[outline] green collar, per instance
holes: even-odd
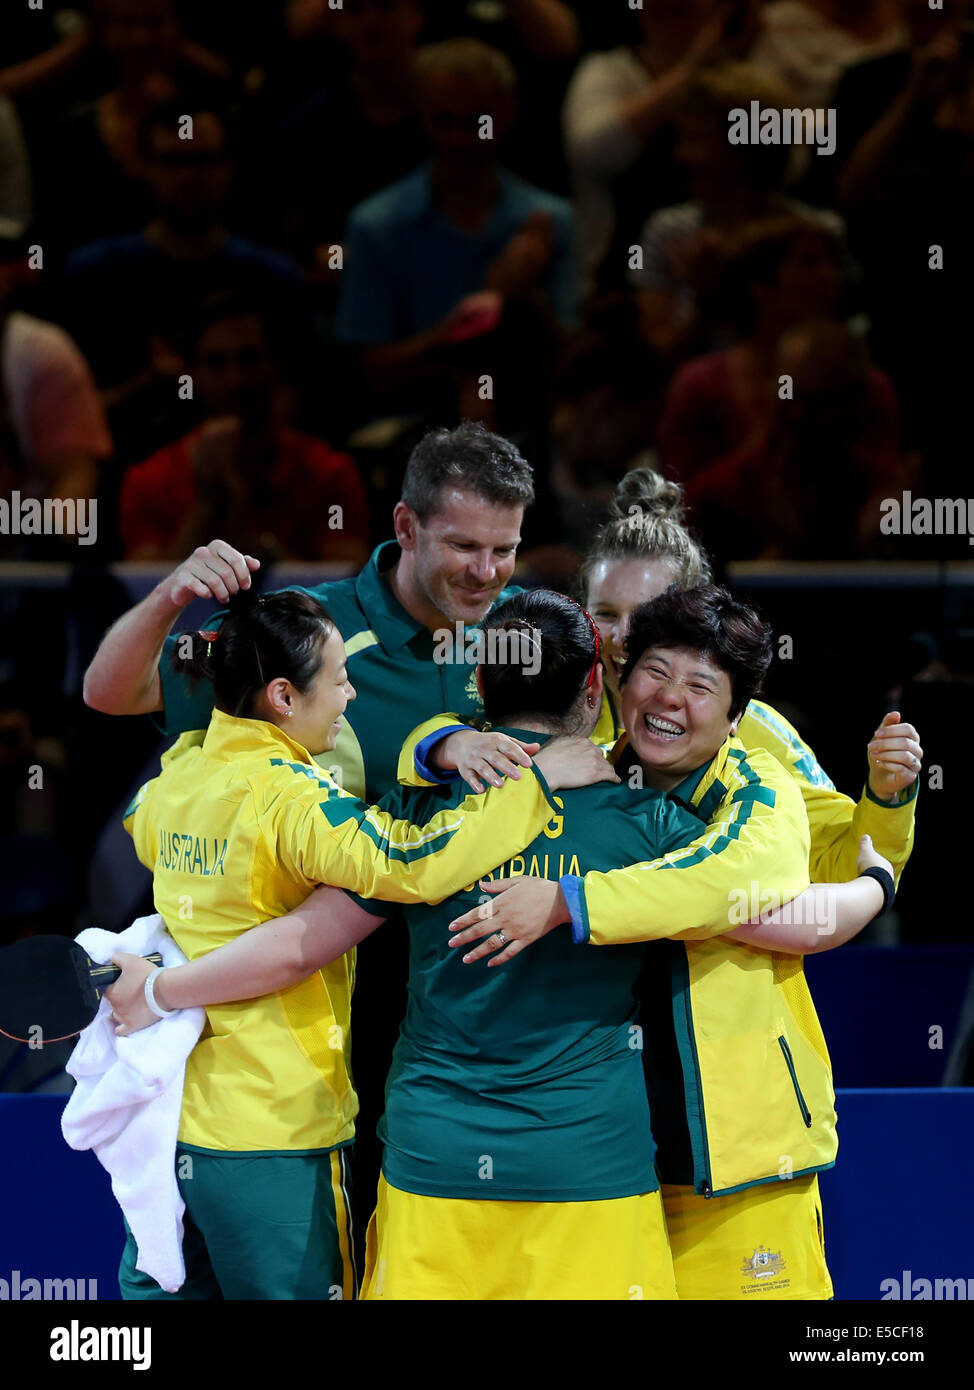
[[[382,543],[376,547],[369,560],[355,580],[356,597],[366,620],[386,654],[393,654],[421,635],[431,644],[434,639],[429,630],[412,618],[395,597],[385,575],[399,560],[402,551],[395,540]],[[496,600],[495,607],[516,593],[517,589],[505,588]],[[474,628],[479,624],[466,625]]]
[[[689,774],[674,788],[665,794],[667,798],[675,802],[699,818],[708,820],[713,808],[709,805],[695,804],[694,798],[699,796],[702,782],[718,761],[720,754],[708,761]],[[622,735],[613,761],[617,772],[624,781],[631,767],[638,765],[639,761],[626,735]],[[715,779],[714,786],[710,789],[722,796],[725,788]]]
[[[693,798],[699,787],[705,775],[715,761],[711,759],[689,774],[669,793],[676,797],[689,806],[693,806]]]
[[[367,622],[385,651],[390,654],[398,651],[419,634],[430,635],[427,629],[410,616],[395,597],[385,575],[398,560],[401,553],[397,541],[387,541],[377,547],[355,581],[356,596]]]
[[[554,736],[553,735],[536,731],[526,730],[504,725],[496,726],[491,725],[490,727],[501,733],[505,734],[523,742],[537,742],[543,745]]]

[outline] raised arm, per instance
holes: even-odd
[[[956,65],[962,46],[958,32],[947,30],[913,52],[908,78],[892,102],[857,142],[840,173],[837,184],[838,203],[845,209],[866,206],[884,191],[883,184],[895,170],[896,159],[909,126],[919,113],[932,117],[937,104],[945,92],[951,69]]]
[[[19,63],[0,69],[0,93],[16,99],[34,92],[62,78],[79,63],[89,44],[88,29],[84,27],[67,36],[44,51]]]
[[[796,780],[802,792],[809,823],[811,839],[809,872],[812,883],[843,883],[855,878],[861,837],[868,833],[879,854],[890,861],[897,882],[913,848],[916,791],[923,752],[915,727],[902,722],[898,711],[888,713],[874,732],[867,748],[868,778],[858,803],[836,789],[810,748],[779,712],[763,702],[752,701],[738,731],[747,749],[758,747],[771,754]]]
[[[282,917],[255,926],[232,941],[191,962],[161,971],[153,988],[157,1004],[164,1009],[204,1006],[257,997],[289,988],[335,960],[365,938],[386,919],[369,913],[341,891],[322,885],[296,909]],[[144,982],[154,967],[142,957],[119,952],[112,961],[122,967],[122,977],[105,992],[119,1022],[115,1032],[124,1035],[150,1025],[157,1021],[144,999]]]
[[[616,72],[601,61],[602,54],[579,65],[566,96],[563,119],[568,157],[575,168],[603,178],[622,171],[633,163],[651,136],[673,118],[698,69],[718,54],[733,7],[722,7],[703,23],[683,53],[635,94],[620,94]]]
[[[855,803],[833,789],[820,786],[803,787],[811,835],[810,874],[813,883],[846,882],[855,877],[861,836],[869,834],[879,854],[890,861],[896,884],[911,854],[914,840],[916,800],[923,752],[915,727],[901,722],[898,711],[885,715],[867,747],[869,774],[860,799]]]
[[[85,704],[104,713],[115,715],[148,713],[163,709],[159,662],[167,636],[181,611],[197,598],[209,598],[224,606],[233,594],[250,586],[252,572],[259,568],[259,560],[239,552],[222,540],[215,540],[207,546],[199,548],[144,599],[109,628],[85,674],[83,692]]]

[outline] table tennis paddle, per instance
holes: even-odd
[[[43,935],[28,938],[0,950],[0,1032],[9,1038],[39,1047],[78,1035],[97,1014],[102,992],[121,976],[121,970],[115,965],[98,965],[91,960],[82,947],[68,937]],[[161,955],[153,954],[145,958],[155,964],[162,965]]]

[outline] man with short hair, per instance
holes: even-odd
[[[349,214],[335,332],[336,340],[354,350],[370,384],[369,409],[374,409],[377,395],[397,409],[420,407],[437,419],[449,411],[486,418],[490,400],[507,401],[507,392],[485,399],[478,380],[484,371],[517,379],[511,362],[528,363],[533,375],[558,326],[572,326],[577,310],[570,206],[567,201],[513,176],[498,161],[497,149],[514,119],[516,74],[507,56],[474,39],[455,39],[421,48],[416,60],[417,110],[430,144],[431,157],[412,172],[361,202]],[[462,345],[476,339],[475,361]]]
[[[394,509],[395,540],[379,545],[359,576],[309,588],[331,613],[347,646],[350,678],[359,693],[330,761],[339,768],[346,790],[375,800],[396,783],[397,760],[404,738],[435,709],[449,708],[473,715],[483,710],[474,679],[474,664],[464,660],[462,641],[451,646],[455,661],[436,661],[434,633],[478,623],[501,597],[513,572],[524,510],[533,500],[532,469],[513,445],[477,424],[465,422],[453,430],[432,430],[415,446],[406,469],[401,500]],[[85,675],[85,702],[107,714],[163,713],[162,728],[169,735],[206,727],[212,707],[212,688],[206,683],[194,689],[172,670],[169,653],[178,639],[168,634],[180,611],[197,598],[211,598],[224,605],[237,590],[248,588],[259,562],[219,539],[198,550],[108,631]]]

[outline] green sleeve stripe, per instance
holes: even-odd
[[[128,807],[123,814],[122,819],[126,820],[131,816],[141,803],[145,793],[145,786],[143,785],[136,794]]]
[[[757,722],[761,724],[783,742],[791,751],[800,756],[804,755],[806,750],[795,730],[786,725],[778,714],[770,706],[752,700],[748,705],[746,713]]]
[[[751,700],[747,707],[746,713],[770,730],[790,748],[798,753],[803,751],[802,747],[798,740],[797,732],[785,724],[777,713],[768,705],[756,700]]]
[[[771,788],[761,785],[743,787],[735,792],[731,798],[733,803],[752,802],[758,802],[771,807],[775,806],[776,794]]]
[[[377,645],[379,640],[375,632],[371,630],[365,630],[355,634],[345,643],[346,659],[373,645]]]
[[[450,823],[435,830],[428,830],[423,838],[408,843],[404,841],[394,841],[371,819],[371,808],[366,809],[364,816],[361,804],[353,798],[343,798],[321,802],[320,809],[331,825],[337,828],[351,820],[357,821],[359,832],[370,838],[372,842],[386,857],[395,862],[411,863],[438,853],[448,845],[463,822],[462,814]]]
[[[701,846],[688,856],[682,859],[662,864],[660,869],[686,869],[691,868],[722,852],[731,845],[732,839],[724,835],[717,835],[712,846]]]
[[[755,800],[769,805],[762,796],[756,795],[749,797],[734,797],[733,817],[721,833],[714,832],[713,844],[702,845],[681,858],[676,855],[668,856],[669,862],[660,866],[663,869],[669,868],[682,869],[691,868],[711,857],[720,854],[739,838],[741,831],[748,822]],[[766,788],[757,787],[754,792],[766,791]]]
[[[409,863],[437,852],[447,845],[464,820],[461,813],[453,823],[428,832],[422,840],[394,842],[378,827],[373,818],[373,808],[364,806],[360,799],[347,795],[331,780],[322,780],[310,766],[273,757],[270,761],[271,766],[287,767],[297,775],[316,783],[317,787],[330,793],[326,800],[319,802],[319,808],[331,825],[337,828],[351,820],[358,821],[360,832],[364,834],[391,859]]]
[[[800,773],[810,785],[835,790],[834,784],[795,731],[782,723],[781,718],[770,706],[752,700],[748,706],[746,714],[762,725],[783,742],[794,757],[793,767]]]
[[[727,794],[727,789],[719,779],[715,779],[711,787],[695,808],[696,812],[706,821],[710,820],[720,803]]]
[[[287,767],[295,773],[317,783],[318,788],[330,790],[334,789],[334,783],[329,780],[321,780],[313,770],[308,766],[300,763],[290,762],[280,758],[271,758],[269,761],[271,766]]]

